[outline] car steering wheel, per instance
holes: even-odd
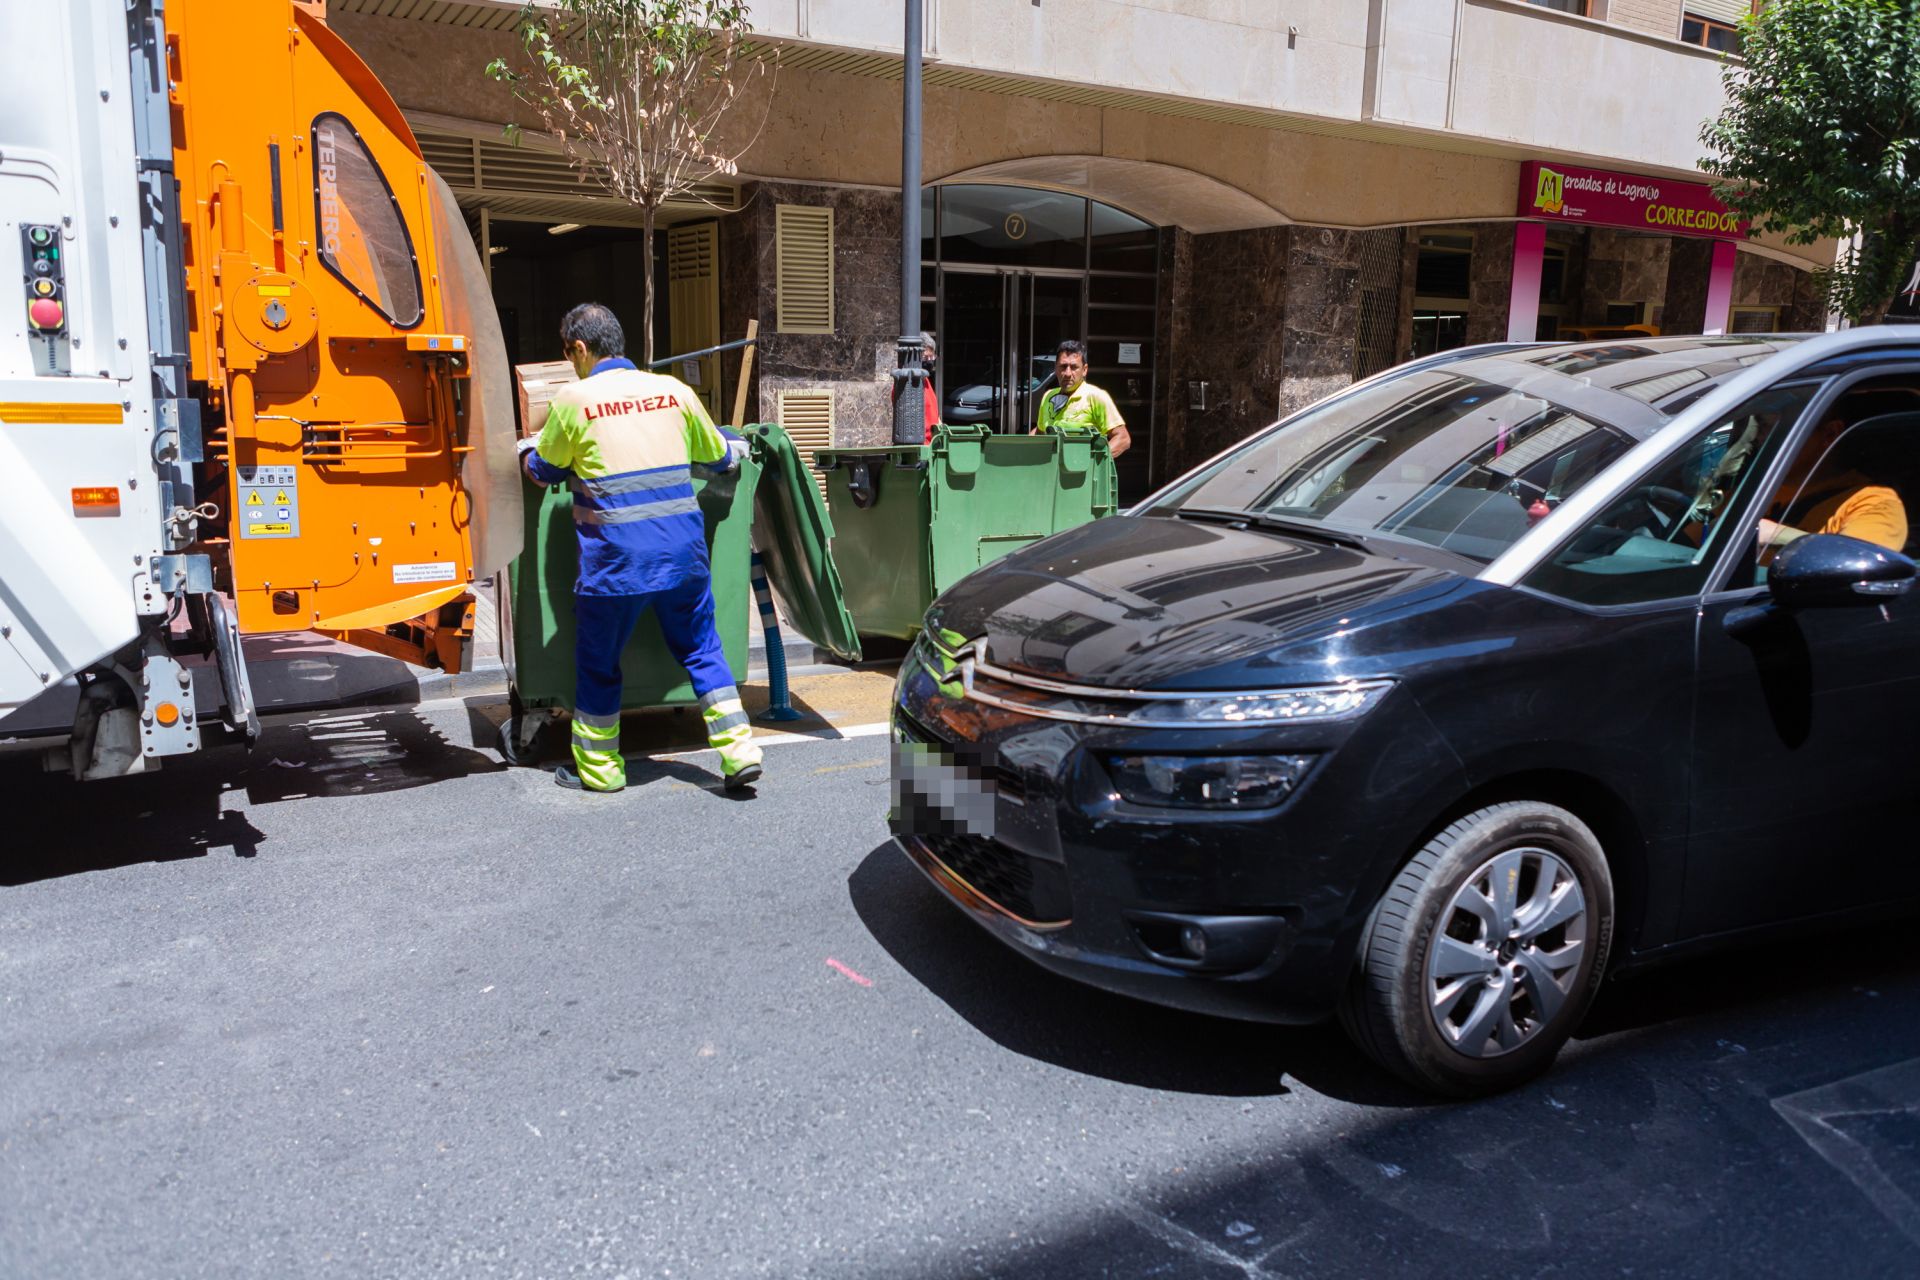
[[[1657,522],[1657,526],[1662,536],[1669,539],[1683,523],[1684,519],[1694,508],[1696,501],[1694,497],[1664,486],[1648,485],[1638,490],[1638,496]],[[1672,509],[1668,510],[1664,504],[1671,504]]]

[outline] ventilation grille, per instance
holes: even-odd
[[[672,344],[677,351],[701,350],[719,343],[720,329],[717,262],[718,250],[717,223],[707,222],[670,228],[667,234],[667,286]],[[696,388],[711,415],[719,418],[723,409],[720,356],[708,355],[687,363],[695,368],[675,370]]]
[[[693,226],[671,228],[668,238],[668,277],[670,282],[690,281],[715,275],[715,257],[717,246],[716,228],[712,223]]]
[[[530,138],[517,145],[426,128],[413,124],[424,158],[460,197],[489,196],[494,204],[517,197],[555,196],[604,202],[610,210],[628,211],[637,225],[641,211],[608,195],[605,188],[570,163],[564,154],[541,140]],[[738,187],[724,181],[706,181],[668,202],[669,207],[708,204],[720,212],[739,208]]]
[[[782,333],[827,334],[833,333],[834,301],[834,255],[833,210],[825,207],[782,205],[776,207],[776,329]]]
[[[484,30],[515,30],[523,20],[520,6],[505,7],[495,4],[463,3],[458,0],[327,0],[329,7],[337,11],[403,19],[411,19]]]
[[[778,398],[778,421],[792,440],[797,454],[811,469],[814,454],[831,447],[834,410],[834,391],[824,390],[780,391]],[[815,481],[825,495],[825,478],[820,472],[812,471]]]
[[[1382,371],[1397,363],[1400,320],[1400,301],[1404,260],[1404,234],[1399,228],[1358,233],[1359,265],[1357,284],[1358,314],[1353,377],[1358,380]]]

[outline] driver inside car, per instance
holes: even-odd
[[[1833,417],[1822,423],[1809,438],[1781,484],[1768,517],[1759,521],[1757,553],[1764,557],[1795,540],[1813,534],[1842,534],[1898,552],[1907,544],[1908,522],[1903,502],[1895,489],[1874,482],[1844,464],[1823,466],[1850,425],[1843,417]]]

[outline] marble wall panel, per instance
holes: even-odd
[[[1714,242],[1706,239],[1688,238],[1674,240],[1670,256],[1661,331],[1670,334],[1698,334],[1704,331],[1707,295],[1711,273]]]
[[[1352,380],[1359,315],[1359,233],[1312,227],[1291,228],[1285,296],[1282,365],[1274,417],[1290,414],[1347,385]],[[1265,424],[1253,423],[1249,430]]]
[[[1790,332],[1815,333],[1824,331],[1827,324],[1828,309],[1824,289],[1812,271],[1794,269],[1795,278],[1792,304],[1783,317],[1782,328]]]
[[[1188,411],[1185,384],[1176,379],[1175,353],[1186,349],[1191,340],[1193,234],[1179,227],[1166,227],[1159,230],[1157,269],[1159,273],[1155,324],[1154,369],[1156,393],[1155,436],[1146,444],[1150,451],[1150,484],[1156,487],[1175,478],[1182,470],[1183,453],[1174,445],[1186,428]]]
[[[1512,224],[1479,224],[1474,229],[1474,244],[1471,264],[1466,339],[1467,344],[1506,341],[1511,305],[1514,230]]]
[[[777,418],[779,392],[792,389],[832,389],[835,393],[834,442],[845,445],[886,443],[891,435],[890,378],[898,332],[900,261],[898,195],[870,190],[769,182],[752,185],[742,196],[749,204],[740,216],[747,229],[726,239],[726,248],[740,263],[723,267],[723,294],[741,314],[736,321],[723,300],[723,322],[731,331],[744,328],[745,314],[756,314],[762,326],[752,393],[761,421]],[[832,334],[791,334],[777,331],[775,207],[782,204],[828,206],[834,210],[835,326]]]
[[[1183,286],[1177,280],[1171,305],[1176,316],[1171,355],[1172,376],[1163,450],[1163,471],[1175,476],[1278,416],[1288,304],[1289,228],[1264,228],[1191,237],[1190,263]],[[1191,409],[1191,383],[1206,382],[1206,409]]]
[[[1645,303],[1648,323],[1662,324],[1662,309],[1666,294],[1673,239],[1606,228],[1591,229],[1587,243],[1586,268],[1576,322],[1591,325],[1607,324],[1607,307],[1614,303]]]

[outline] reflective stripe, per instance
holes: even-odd
[[[606,751],[584,748],[576,741],[571,748],[577,774],[586,788],[597,791],[612,791],[624,787],[626,778],[623,759],[617,750]]]
[[[692,483],[688,468],[670,467],[652,471],[624,473],[620,475],[597,478],[573,478],[571,485],[575,492],[594,498],[602,498],[674,487]]]
[[[587,725],[603,728],[617,728],[620,722],[620,716],[618,712],[606,715],[595,714],[576,709],[573,713],[573,720],[576,725]]]
[[[597,509],[576,504],[572,512],[576,523],[604,525],[630,523],[688,514],[697,514],[699,510],[697,497],[686,497],[655,503],[608,509]]]
[[[739,743],[715,744],[721,757],[723,776],[732,776],[748,766],[761,764],[763,759],[762,749],[748,740]]]
[[[699,698],[699,704],[704,711],[726,702],[730,702],[739,705],[740,697],[737,687],[729,685],[713,689]]]
[[[598,744],[618,744],[620,733],[617,721],[611,726],[600,726],[582,722],[576,718],[572,727],[572,736],[583,741]]]
[[[710,739],[717,734],[748,725],[749,721],[746,713],[742,710],[723,715],[708,712],[707,725]]]

